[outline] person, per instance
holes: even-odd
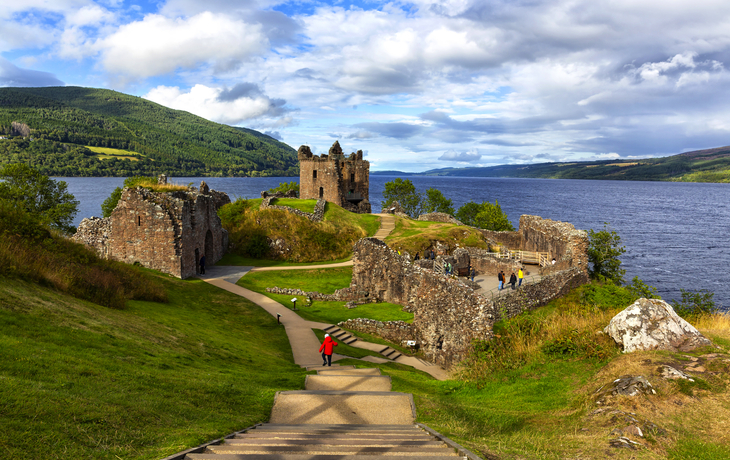
[[[510,278],[509,282],[511,285],[511,289],[513,290],[515,289],[515,285],[517,281],[517,278],[514,272],[512,272]]]
[[[498,274],[498,290],[500,290],[500,292],[503,288],[504,280],[504,275],[502,271],[501,270]]]
[[[322,353],[323,362],[323,366],[327,366],[331,367],[331,363],[333,351],[334,346],[338,346],[338,343],[333,341],[329,334],[325,334],[324,340],[320,347],[319,351]]]
[[[435,260],[435,253],[433,249],[432,249],[430,253],[431,259],[434,260]]]
[[[555,265],[556,261],[556,260],[554,257],[552,260],[552,265]]]
[[[518,287],[521,286],[523,279],[524,275],[522,267],[520,267],[518,271],[518,278],[519,284],[518,282]]]
[[[414,259],[415,260],[419,260],[420,258],[419,252],[416,252]]]
[[[448,263],[446,262],[444,262],[443,266],[443,270],[446,275],[448,275]]]
[[[449,275],[453,274],[453,267],[451,263],[448,263],[448,273]]]
[[[469,274],[471,278],[471,281],[474,282],[475,272],[475,268],[470,266]]]
[[[200,274],[205,274],[205,255],[201,255],[201,256],[199,260]]]

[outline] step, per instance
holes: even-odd
[[[257,431],[266,431],[290,432],[297,431],[301,432],[322,431],[337,431],[359,433],[365,432],[386,433],[426,433],[421,428],[415,425],[387,424],[348,424],[344,425],[340,424],[309,424],[305,425],[297,424],[267,423],[258,426],[248,432]]]
[[[350,345],[358,341],[357,337],[353,336],[350,337],[350,338],[343,341],[345,344]]]
[[[337,331],[342,330],[337,326],[333,325],[323,329],[326,333],[332,334],[333,331]]]
[[[329,438],[325,436],[318,439],[277,439],[255,438],[236,438],[227,440],[223,446],[316,446],[341,446],[349,448],[354,447],[433,447],[444,446],[443,442],[434,439],[428,440],[403,440],[371,439]]]
[[[342,365],[334,364],[331,366],[323,366],[319,365],[315,366],[307,366],[306,369],[308,371],[317,370],[333,370],[333,368],[340,369],[355,369],[355,365]]]
[[[187,454],[185,460],[373,460],[373,454],[356,455],[324,454],[225,454],[218,454],[207,453],[203,454]],[[464,459],[450,450],[446,452],[435,454],[419,455],[417,460],[435,460]]]
[[[317,375],[381,375],[379,368],[367,368],[345,369],[333,369],[329,368],[325,370],[319,370]]]
[[[389,376],[381,376],[367,375],[359,376],[355,375],[351,376],[321,375],[307,375],[305,382],[305,390],[330,390],[353,391],[391,391],[391,380]]]
[[[355,446],[351,447],[343,446],[250,446],[216,445],[209,446],[206,451],[211,453],[230,454],[232,453],[237,454],[256,453],[261,454],[274,453],[284,454],[288,453],[297,454],[317,454],[342,455],[365,454],[387,456],[410,456],[418,458],[422,455],[426,454],[438,454],[444,452],[454,454],[454,450],[442,443],[440,447],[369,447]]]
[[[271,423],[294,424],[320,424],[325,423],[348,424],[367,424],[378,425],[383,424],[412,425],[415,418],[415,410],[411,394],[392,392],[357,391],[353,392],[339,391],[289,391],[277,393],[270,419]]]
[[[427,440],[431,440],[436,439],[428,433],[414,434],[396,434],[390,433],[372,434],[374,433],[359,434],[356,432],[331,432],[325,431],[308,434],[296,433],[281,433],[269,431],[265,431],[258,433],[254,429],[248,432],[236,434],[232,439],[300,439],[304,440],[309,439],[322,439],[325,437],[328,439],[338,439],[377,440],[404,440],[408,441]]]

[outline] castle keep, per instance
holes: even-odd
[[[313,155],[309,147],[302,145],[298,150],[298,159],[300,163],[300,199],[322,199],[335,203],[352,212],[363,213],[371,213],[369,198],[369,162],[364,160],[362,151],[345,156],[337,140],[327,154]]]
[[[202,181],[200,189],[191,188],[185,191],[156,192],[140,187],[124,189],[120,200],[110,217],[104,219],[94,218],[82,220],[73,239],[91,246],[103,257],[132,264],[138,263],[148,268],[155,269],[183,279],[197,274],[199,259],[205,254],[207,265],[211,265],[221,259],[228,247],[228,236],[217,214],[217,208],[231,201],[225,193],[209,190],[208,186]],[[161,183],[167,182],[162,175]]]

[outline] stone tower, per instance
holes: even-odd
[[[317,199],[322,198],[327,201],[335,203],[352,212],[361,213],[371,213],[369,198],[369,162],[363,159],[363,154],[361,150],[348,156],[344,155],[338,141],[335,141],[328,154],[313,155],[309,147],[304,145],[298,149],[298,159],[300,163],[300,199]]]

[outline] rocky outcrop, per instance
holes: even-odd
[[[691,325],[676,314],[671,305],[662,300],[641,298],[614,317],[604,331],[623,347],[624,352],[647,350],[689,351],[713,344]]]

